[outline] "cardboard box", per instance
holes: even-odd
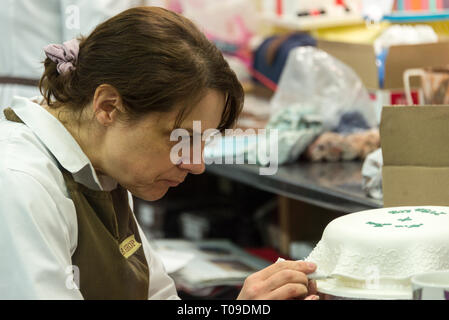
[[[409,45],[399,45],[390,47],[385,61],[384,84],[381,89],[379,79],[379,74],[376,62],[376,57],[374,46],[370,44],[366,44],[321,40],[317,40],[317,48],[325,51],[338,59],[353,69],[358,75],[369,92],[377,110],[377,116],[379,121],[381,111],[384,105],[394,105],[407,104],[404,90],[403,89],[403,74],[405,70],[412,68],[422,68],[449,65],[449,41],[444,41],[436,43]],[[411,79],[411,93],[414,104],[423,104],[423,94],[420,88],[420,79],[415,77]]]
[[[403,73],[406,69],[413,68],[422,68],[429,67],[444,66],[449,64],[449,41],[444,41],[436,43],[409,45],[398,45],[390,47],[385,62],[384,86],[380,89],[379,82],[379,77],[374,46],[370,44],[365,44],[342,42],[337,42],[322,40],[318,40],[317,47],[329,53],[352,68],[359,76],[367,89],[371,90],[384,89],[403,89]],[[416,87],[420,86],[419,79],[412,79],[411,86]]]
[[[384,207],[403,206],[436,205],[449,206],[449,106],[387,106],[383,108],[380,127],[381,143],[384,163],[383,168],[383,183]]]

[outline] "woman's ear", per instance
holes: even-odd
[[[96,88],[92,104],[93,112],[97,120],[100,124],[104,126],[108,126],[114,123],[118,118],[120,114],[125,112],[121,96],[117,90],[113,86],[106,84],[102,84]]]

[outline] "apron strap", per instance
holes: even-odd
[[[24,123],[17,115],[12,108],[9,107],[5,109],[4,108],[3,112],[7,120],[14,122],[20,123]],[[62,173],[67,184],[71,187],[75,187],[76,183],[71,173],[69,172],[58,163],[58,165]]]
[[[3,112],[7,120],[20,123],[24,123],[23,122],[15,113],[11,108],[7,108],[3,110]]]

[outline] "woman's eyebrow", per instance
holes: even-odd
[[[187,130],[189,133],[193,135],[194,132],[192,128],[179,128],[182,129]]]

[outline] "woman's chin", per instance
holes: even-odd
[[[169,188],[167,187],[165,188],[158,188],[154,190],[144,192],[135,190],[136,191],[130,190],[129,190],[133,195],[134,196],[143,200],[148,201],[155,201],[161,199],[167,192]]]

